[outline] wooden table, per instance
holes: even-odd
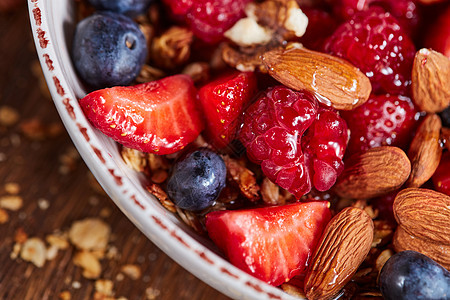
[[[119,256],[114,259],[101,259],[102,269],[100,278],[112,280],[114,297],[100,299],[117,299],[122,296],[129,300],[138,299],[228,299],[187,272],[162,252],[151,242],[126,218],[106,195],[97,191],[87,168],[77,155],[70,139],[62,127],[59,117],[43,84],[32,39],[26,6],[22,5],[17,11],[0,15],[0,107],[9,106],[19,113],[20,118],[10,126],[0,126],[0,198],[12,190],[6,183],[17,183],[19,188],[18,197],[23,199],[23,205],[15,211],[5,209],[9,219],[0,225],[0,300],[19,299],[69,299],[68,294],[73,299],[94,299],[96,280],[84,278],[80,267],[74,265],[73,259],[76,249],[71,244],[67,249],[59,250],[55,258],[49,260],[40,268],[20,258],[10,258],[19,233],[25,233],[27,238],[36,237],[42,240],[52,232],[67,230],[74,221],[92,217],[101,218],[111,227],[112,237],[109,245],[117,248]],[[138,279],[132,279],[122,274],[121,269],[124,264],[137,265],[142,272]]]

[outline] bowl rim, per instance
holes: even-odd
[[[132,191],[134,185],[110,154],[102,148],[102,144],[97,134],[84,115],[79,105],[73,89],[69,84],[65,73],[62,67],[63,61],[57,50],[57,43],[53,40],[51,28],[48,21],[51,14],[51,0],[28,0],[29,19],[39,60],[53,100],[61,119],[75,146],[88,167],[109,196],[119,208],[140,231],[170,257],[180,265],[201,280],[217,290],[230,297],[238,299],[261,299],[292,300],[301,298],[291,296],[280,289],[255,278],[234,266],[229,262],[215,253],[186,232],[168,217],[169,212],[160,211],[151,207],[156,202],[160,205],[158,200],[152,195],[144,195],[138,191]],[[144,198],[152,198],[152,204]]]

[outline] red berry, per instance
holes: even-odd
[[[193,4],[187,15],[187,20],[193,33],[199,38],[208,43],[216,43],[223,39],[223,34],[237,22],[241,18],[245,16],[244,11],[245,7],[251,0],[193,0]]]
[[[163,0],[164,3],[168,6],[171,13],[177,18],[184,18],[191,8],[194,2],[194,0]]]
[[[360,12],[354,15],[352,19],[342,24],[337,29],[325,44],[325,51],[332,54],[346,59],[352,63],[367,75],[371,81],[374,92],[378,93],[383,91],[392,94],[408,94],[411,78],[412,64],[415,53],[415,48],[411,40],[401,28],[396,19],[378,7],[374,7],[367,11]]]
[[[356,13],[362,11],[367,11],[371,7],[378,6],[383,8],[398,20],[403,29],[410,34],[416,29],[419,21],[419,15],[417,7],[414,1],[410,0],[334,0],[334,10],[336,14],[347,20],[351,18]]]
[[[306,272],[307,265],[324,228],[331,218],[328,202],[322,201],[305,203],[297,203],[289,205],[232,211],[217,211],[210,213],[206,216],[206,227],[210,237],[229,259],[231,263],[252,275],[272,285],[277,286],[297,275]]]
[[[282,86],[277,86],[269,89],[254,103],[246,110],[239,138],[247,150],[248,157],[253,161],[261,164],[263,173],[270,179],[299,198],[310,191],[313,183],[317,189],[322,191],[328,189],[333,185],[337,175],[341,171],[343,151],[347,142],[345,122],[333,111],[319,108],[317,100],[310,94],[306,92],[297,92]],[[302,136],[311,125],[311,130],[305,134],[306,143],[302,143]],[[338,132],[343,135],[337,137]]]
[[[436,190],[440,192],[450,196],[450,152],[446,152],[442,155],[440,163],[437,169],[432,177],[432,181]]]
[[[337,20],[335,20],[333,16],[327,12],[319,9],[307,7],[302,7],[302,10],[308,18],[308,25],[305,33],[299,40],[306,48],[319,51],[322,51],[325,40],[331,35],[338,24]]]
[[[446,56],[450,58],[450,5],[438,18],[432,25],[428,31],[427,31],[425,43],[426,46],[442,53]]]
[[[373,208],[377,209],[379,217],[389,222],[394,225],[397,224],[395,218],[393,210],[393,205],[395,198],[399,191],[397,191],[399,190],[392,192],[384,196],[376,198],[371,201]]]
[[[203,129],[203,125],[196,107],[196,91],[192,80],[186,75],[177,75],[159,80],[128,87],[116,87],[99,90],[91,93],[80,100],[80,104],[86,115],[93,125],[105,134],[127,147],[146,152],[165,154],[173,153],[183,148],[195,139]]]
[[[416,127],[419,115],[412,102],[408,97],[400,96],[381,95],[377,96],[372,95],[367,102],[351,111],[341,111],[341,115],[345,119],[350,130],[350,139],[347,151],[347,155],[384,145],[392,145],[407,148],[411,139],[412,134]]]
[[[204,86],[200,89],[198,94],[203,110],[206,121],[205,136],[213,145],[219,148],[225,147],[235,138],[239,119],[245,107],[257,91],[257,87],[256,76],[250,72],[244,73],[235,73],[218,79]]]
[[[309,171],[315,188],[319,191],[325,191],[331,188],[335,183],[337,178],[344,169],[344,165],[342,159],[346,149],[349,138],[347,124],[333,109],[320,107],[316,119],[307,131],[302,140],[302,147],[304,151],[306,159],[309,165]]]

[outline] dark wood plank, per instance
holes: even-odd
[[[15,108],[20,114],[20,122],[10,128],[0,127],[0,196],[5,194],[3,188],[5,183],[13,182],[18,183],[21,189],[19,194],[24,200],[24,206],[16,212],[9,211],[9,221],[0,225],[0,299],[6,300],[57,299],[61,291],[69,291],[73,299],[92,299],[95,289],[93,280],[85,279],[81,274],[81,269],[73,264],[74,247],[59,251],[56,258],[46,262],[43,267],[39,268],[28,262],[10,257],[14,243],[14,234],[18,228],[22,228],[29,237],[43,238],[56,230],[66,230],[74,221],[88,217],[98,217],[108,209],[111,215],[102,218],[110,225],[114,239],[109,243],[117,248],[120,256],[117,260],[102,259],[102,278],[113,280],[115,297],[123,296],[129,299],[147,299],[146,292],[150,287],[156,294],[155,299],[229,299],[196,278],[169,258],[152,243],[123,215],[109,198],[95,191],[89,181],[89,171],[80,159],[76,159],[72,170],[66,174],[61,171],[61,156],[73,150],[72,142],[64,131],[55,137],[39,141],[26,138],[21,132],[20,123],[28,119],[37,118],[46,124],[60,123],[59,117],[47,93],[39,88],[40,81],[32,72],[37,60],[31,36],[26,8],[24,5],[18,12],[0,15],[0,107],[5,105]],[[123,264],[138,264],[143,274],[138,280],[133,280],[125,276],[122,280],[116,280]],[[38,204],[40,198],[47,200],[49,205],[48,209],[41,209]],[[74,288],[74,282],[79,282],[81,288]]]

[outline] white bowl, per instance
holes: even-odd
[[[96,178],[111,198],[127,217],[154,243],[174,260],[197,277],[228,296],[238,299],[297,299],[276,288],[256,279],[232,265],[217,253],[212,242],[199,236],[191,229],[162,207],[158,200],[146,191],[143,185],[143,177],[126,166],[121,157],[116,143],[92,127],[84,115],[77,101],[86,94],[75,72],[69,53],[72,38],[76,20],[75,0],[28,0],[30,20],[39,59],[55,105],[68,132],[82,157]]]

